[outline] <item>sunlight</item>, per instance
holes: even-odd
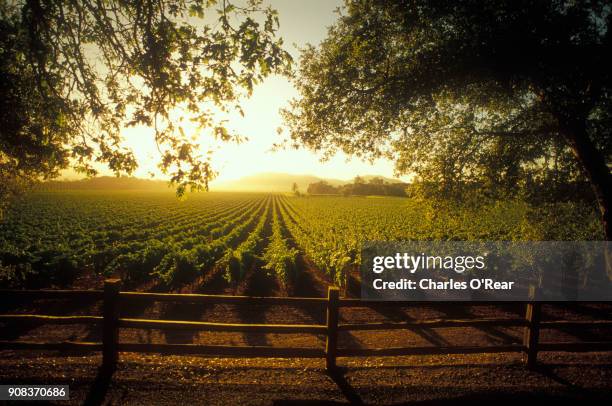
[[[215,140],[206,129],[198,129],[196,125],[186,120],[181,124],[187,137],[196,136],[202,154],[212,151],[212,167],[219,175],[211,184],[237,179],[256,173],[280,172],[294,174],[308,174],[325,178],[351,179],[358,175],[374,174],[393,178],[393,163],[382,159],[371,164],[356,158],[349,157],[340,152],[328,161],[320,162],[321,155],[305,149],[271,151],[272,145],[283,140],[276,130],[284,124],[279,112],[280,108],[287,107],[289,100],[298,96],[296,89],[286,77],[272,76],[254,88],[253,95],[241,103],[245,114],[243,118],[236,110],[224,114],[211,105],[210,110],[219,118],[226,119],[228,130],[249,139],[242,144],[220,142]],[[336,18],[334,11],[342,2],[321,0],[304,3],[288,1],[272,1],[271,5],[279,10],[280,33],[297,63],[298,49],[309,43],[317,44],[325,37],[327,28]],[[122,133],[126,146],[132,150],[139,164],[133,176],[145,178],[167,179],[158,167],[160,155],[154,139],[154,130],[145,126],[123,128]],[[63,179],[73,179],[83,177],[70,169],[62,173]],[[104,165],[94,164],[100,175],[113,175]],[[185,112],[175,111],[173,116],[177,121],[182,116],[188,117]],[[309,21],[318,21],[310,25]]]
[[[297,96],[296,90],[286,78],[278,77],[271,77],[255,88],[252,97],[243,101],[244,118],[236,111],[223,113],[216,109],[211,109],[217,118],[227,120],[227,128],[232,132],[248,139],[240,144],[215,140],[207,129],[199,129],[197,125],[187,120],[187,112],[175,111],[173,116],[177,125],[181,116],[186,117],[180,124],[188,137],[195,136],[200,146],[200,152],[203,156],[209,150],[213,151],[212,158],[213,169],[218,172],[218,177],[211,184],[229,180],[235,180],[254,173],[278,172],[297,174],[310,174],[321,177],[331,177],[343,179],[351,179],[357,175],[375,174],[393,178],[393,163],[380,159],[373,164],[355,158],[351,158],[340,152],[329,161],[321,162],[319,154],[303,149],[298,150],[290,149],[272,151],[273,144],[281,140],[276,128],[284,126],[279,111],[290,98]],[[140,165],[133,176],[148,178],[152,175],[157,179],[166,179],[157,166],[160,155],[154,140],[154,129],[143,126],[124,128],[125,145],[133,150]],[[100,174],[111,175],[110,171],[102,169]]]

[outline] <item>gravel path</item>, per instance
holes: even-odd
[[[555,405],[584,401],[609,405],[612,398],[612,361],[610,353],[563,354],[559,353],[541,354],[542,366],[539,371],[527,372],[518,355],[502,354],[458,356],[422,356],[356,359],[339,359],[345,371],[341,376],[331,377],[325,373],[322,361],[299,359],[229,359],[195,357],[122,354],[118,369],[108,382],[96,378],[100,356],[82,356],[59,357],[53,354],[32,354],[4,351],[0,355],[0,383],[43,384],[70,384],[71,401],[57,404],[174,404],[231,405],[242,404],[265,405],[293,405],[362,403],[367,404],[449,404],[482,401],[516,405],[520,401],[552,401]]]

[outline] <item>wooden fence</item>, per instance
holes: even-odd
[[[0,341],[0,349],[17,349],[103,351],[103,368],[114,369],[120,352],[160,353],[169,354],[198,354],[232,357],[325,358],[327,370],[335,370],[337,357],[490,353],[511,352],[525,353],[527,368],[536,367],[538,351],[612,351],[612,342],[540,343],[539,338],[540,329],[567,327],[612,327],[611,320],[589,321],[540,321],[541,302],[526,302],[525,318],[453,319],[443,319],[357,324],[339,324],[339,313],[341,307],[371,307],[401,304],[396,302],[387,303],[363,301],[356,299],[340,299],[338,287],[329,287],[327,298],[259,297],[189,294],[176,294],[125,292],[120,291],[120,280],[105,280],[104,291],[76,290],[27,291],[23,290],[0,291],[4,300],[17,297],[36,299],[65,298],[80,300],[103,300],[103,316],[61,316],[18,314],[0,315],[0,322],[23,322],[45,324],[102,324],[102,342],[71,342],[47,343],[16,341]],[[320,306],[322,311],[326,310],[326,324],[244,324],[125,318],[121,317],[121,308],[138,303],[147,305],[154,302],[208,304]],[[385,330],[404,330],[426,328],[446,328],[450,327],[524,327],[524,334],[522,344],[483,346],[441,346],[385,348],[338,348],[338,333],[342,331]],[[325,336],[325,348],[286,348],[266,346],[224,346],[216,345],[149,343],[124,343],[119,341],[119,330],[123,328],[235,332],[250,333],[312,334]],[[460,302],[454,304],[491,305],[495,302]],[[418,304],[414,302],[402,302],[401,305]]]

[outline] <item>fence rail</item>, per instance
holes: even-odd
[[[576,321],[559,320],[541,321],[541,302],[526,302],[525,318],[435,319],[399,322],[339,324],[340,307],[371,307],[385,304],[354,299],[340,299],[338,287],[329,287],[328,298],[261,297],[215,295],[121,292],[119,279],[106,280],[103,291],[75,290],[55,290],[29,291],[1,290],[0,294],[5,298],[103,300],[103,316],[61,316],[18,314],[0,315],[0,323],[56,324],[60,325],[77,324],[102,325],[102,342],[73,342],[45,343],[21,341],[0,341],[0,349],[25,350],[103,351],[103,367],[114,369],[120,352],[179,354],[197,354],[233,357],[325,358],[327,370],[335,370],[337,357],[419,355],[516,352],[526,354],[526,364],[529,369],[536,366],[538,352],[547,351],[612,351],[612,342],[540,343],[540,329],[572,327],[612,327],[612,320]],[[161,302],[207,304],[319,306],[326,312],[326,324],[243,324],[191,321],[121,318],[121,307],[136,303],[148,303]],[[484,346],[443,346],[380,348],[338,348],[338,333],[346,331],[387,330],[405,330],[425,328],[492,327],[524,327],[523,342],[519,344]],[[325,336],[325,348],[285,348],[265,346],[230,346],[187,344],[124,343],[119,341],[119,332],[121,328],[240,332],[246,333],[311,334]],[[470,305],[493,304],[488,302],[461,302]]]
[[[253,305],[312,305],[314,304],[323,306],[327,305],[328,300],[324,298],[279,297],[266,297],[244,296],[193,294],[177,294],[155,293],[127,292],[119,292],[119,298],[122,302],[135,303],[169,302],[178,303],[209,304],[230,304]]]
[[[206,331],[240,332],[249,333],[273,333],[288,334],[293,333],[316,334],[327,334],[327,328],[323,325],[291,325],[269,324],[238,324],[205,322],[184,321],[164,320],[134,319],[127,319],[121,318],[119,321],[119,327],[124,328],[160,329],[183,330]]]

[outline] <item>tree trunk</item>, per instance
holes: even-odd
[[[595,147],[594,143],[590,140],[585,132],[579,134],[572,132],[571,134],[565,135],[574,154],[580,163],[592,187],[597,200],[602,220],[606,241],[612,241],[612,223],[611,219],[610,206],[612,202],[612,177],[609,169],[605,161],[604,155]]]
[[[593,189],[599,208],[606,242],[612,241],[612,222],[610,208],[612,201],[612,176],[608,167],[604,156],[597,148],[588,135],[583,126],[574,126],[565,132],[565,136],[574,154],[580,163]],[[606,272],[609,279],[612,280],[612,260],[610,252],[610,242],[605,246],[606,266]]]

